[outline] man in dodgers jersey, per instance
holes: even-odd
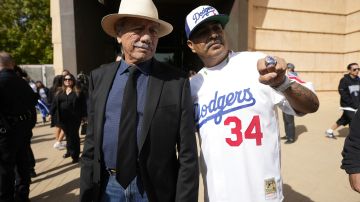
[[[202,158],[201,170],[204,177],[205,192],[205,200],[219,202],[243,202],[282,201],[284,197],[282,193],[282,181],[280,171],[280,149],[278,121],[276,111],[277,105],[286,113],[296,115],[310,113],[317,111],[319,104],[318,98],[312,91],[298,83],[292,81],[285,75],[286,63],[282,58],[267,58],[272,65],[265,66],[265,55],[257,52],[242,52],[238,53],[229,51],[223,28],[228,21],[228,16],[219,14],[217,10],[210,6],[199,6],[187,15],[185,28],[188,39],[187,44],[191,50],[199,56],[205,67],[200,70],[198,74],[191,78],[191,89],[194,102],[195,116],[201,140]]]

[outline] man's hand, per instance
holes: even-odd
[[[354,174],[349,174],[349,181],[352,189],[357,192],[360,193],[360,173],[356,173]]]
[[[285,60],[281,58],[277,57],[272,57],[277,61],[276,65],[268,65],[266,68],[265,58],[258,60],[257,65],[258,70],[260,75],[259,78],[259,82],[263,84],[268,85],[272,87],[276,90],[282,92],[291,106],[297,113],[301,114],[312,113],[317,111],[319,107],[319,101],[315,93],[310,90],[304,86],[296,82],[290,82],[286,85],[281,87],[281,86],[286,80],[286,72],[287,64]],[[272,61],[271,59],[266,61]]]
[[[273,87],[277,87],[279,86],[285,81],[286,65],[287,64],[285,60],[281,58],[277,57],[273,57],[277,62],[276,66],[269,65],[266,68],[265,62],[265,58],[261,59],[258,60],[257,64],[257,68],[260,74],[259,81],[264,84]]]

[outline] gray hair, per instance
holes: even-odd
[[[127,21],[127,20],[126,16],[125,18],[122,18],[115,23],[115,30],[117,35],[121,34],[121,32]]]

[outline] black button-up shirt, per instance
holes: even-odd
[[[103,145],[102,145],[104,157],[105,165],[106,167],[111,169],[116,168],[118,137],[122,133],[119,130],[122,105],[122,100],[126,83],[129,75],[128,68],[130,65],[123,60],[121,60],[120,64],[113,82],[112,87],[109,93],[107,100],[105,112],[105,117],[103,141]],[[144,108],[146,96],[149,74],[151,70],[151,66],[152,60],[147,61],[137,65],[140,71],[137,80],[137,114],[138,112],[137,121],[137,139],[139,142],[139,135],[141,134],[141,130],[143,121]]]

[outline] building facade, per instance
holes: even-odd
[[[345,72],[347,64],[354,62],[360,63],[360,0],[225,0],[204,0],[195,2],[191,0],[153,0],[159,11],[160,18],[171,23],[174,27],[173,33],[160,39],[156,57],[160,60],[166,61],[186,70],[199,68],[201,64],[198,58],[189,51],[186,45],[186,38],[184,32],[184,20],[187,13],[197,6],[207,4],[216,7],[220,12],[230,15],[230,21],[226,27],[226,30],[232,49],[238,51],[259,51],[285,58],[287,62],[293,63],[303,80],[312,81],[317,91],[330,91],[337,90],[338,82]],[[75,0],[51,0],[51,14],[53,25],[54,62],[55,74],[60,73],[64,68],[76,73],[80,71],[88,72],[102,64],[113,61],[118,50],[115,39],[111,39],[102,31],[100,23],[102,17],[108,14],[117,12],[120,0]]]

